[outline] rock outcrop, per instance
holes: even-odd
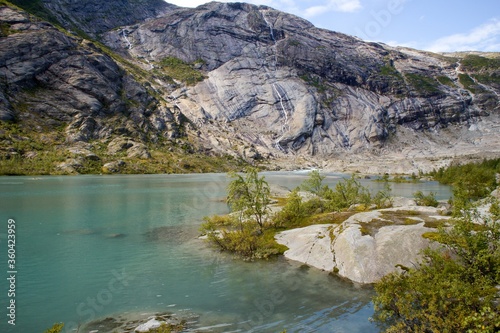
[[[431,241],[427,238],[422,236],[426,233],[434,231],[438,223],[448,218],[440,215],[440,210],[432,207],[405,206],[395,208],[359,213],[352,216],[340,225],[318,225],[282,232],[276,236],[277,242],[290,248],[285,253],[285,257],[326,271],[333,272],[356,283],[366,284],[375,283],[384,276],[403,267],[411,267],[419,262],[421,251],[431,245]]]

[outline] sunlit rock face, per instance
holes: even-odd
[[[240,3],[209,3],[196,8],[181,8],[156,0],[137,2],[87,2],[83,4],[72,1],[46,0],[42,4],[48,13],[72,33],[64,34],[46,23],[30,19],[24,12],[2,6],[0,18],[11,29],[0,40],[5,46],[0,50],[0,120],[11,120],[25,117],[26,110],[19,106],[28,104],[54,121],[55,125],[67,124],[68,142],[102,139],[110,141],[118,135],[144,143],[154,143],[163,137],[170,139],[185,136],[203,151],[225,153],[251,160],[274,157],[301,163],[298,157],[331,163],[340,156],[353,156],[368,152],[377,156],[397,155],[403,160],[433,151],[430,155],[445,155],[443,142],[455,146],[464,142],[465,148],[452,154],[463,154],[479,146],[481,151],[493,151],[499,136],[497,131],[499,108],[498,60],[485,64],[466,61],[470,55],[446,56],[369,42],[339,33],[317,28],[301,18],[266,7]],[[188,84],[170,77],[161,67],[162,59],[180,59],[205,78]],[[108,56],[104,49],[74,34],[78,30],[104,43],[121,57]],[[472,124],[480,124],[472,131],[468,130]]]

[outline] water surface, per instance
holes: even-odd
[[[193,326],[213,332],[281,332],[284,328],[289,332],[379,332],[368,319],[373,313],[370,289],[361,288],[315,269],[310,269],[284,259],[246,263],[213,250],[196,238],[203,216],[226,213],[227,207],[223,200],[228,179],[222,174],[195,175],[79,176],[71,177],[0,177],[1,256],[0,267],[4,282],[0,283],[2,295],[0,309],[7,308],[7,248],[6,243],[7,219],[15,219],[17,229],[16,326],[7,325],[6,313],[1,315],[0,332],[40,333],[56,322],[65,322],[69,332],[71,327],[107,316],[148,314],[156,312],[170,312],[178,316],[197,315]],[[266,180],[294,188],[307,176],[299,173],[265,173]],[[446,188],[429,183],[433,191],[440,190],[440,196],[450,195]],[[326,181],[332,186],[343,175],[329,174]]]

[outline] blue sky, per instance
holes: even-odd
[[[300,16],[308,20],[318,27],[353,35],[368,40],[438,52],[466,51],[471,50],[500,52],[500,0],[478,0],[472,1],[454,0],[339,0],[249,0],[244,2],[268,6]],[[186,7],[193,7],[208,2],[203,0],[167,0],[167,2]]]

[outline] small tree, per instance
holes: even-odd
[[[325,194],[325,196],[330,202],[330,207],[335,210],[339,211],[345,208],[349,208],[352,204],[363,204],[367,205],[371,203],[372,198],[370,193],[367,188],[363,187],[359,181],[357,180],[355,175],[352,175],[351,178],[345,179],[337,183],[334,191],[329,189]]]
[[[274,226],[279,228],[283,227],[287,227],[299,225],[302,220],[304,219],[305,215],[304,205],[301,197],[298,192],[298,188],[288,194],[286,203],[282,210],[275,214],[273,220]]]
[[[239,212],[239,220],[241,224],[244,218],[253,218],[259,227],[260,231],[262,231],[264,224],[264,219],[267,212],[270,201],[270,188],[264,177],[259,177],[257,170],[254,168],[249,168],[246,173],[245,177],[235,173],[230,173],[230,177],[233,179],[228,186],[228,194],[227,201],[232,211]]]
[[[391,194],[392,194],[392,188],[387,180],[384,180],[384,186],[383,190],[378,191],[373,197],[372,199],[373,203],[378,207],[376,208],[385,208],[392,207],[394,199],[393,198]]]
[[[309,178],[304,181],[300,186],[302,190],[309,192],[321,197],[324,191],[324,187],[322,183],[325,178],[325,176],[321,175],[319,171],[318,170],[314,170],[309,173]]]

